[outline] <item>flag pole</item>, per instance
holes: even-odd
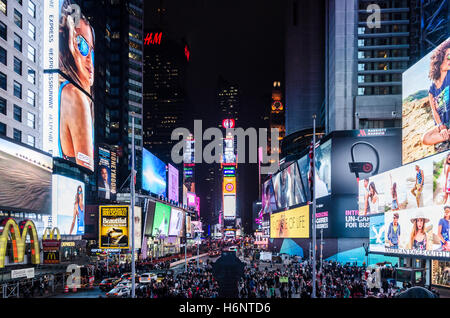
[[[312,173],[313,195],[313,203],[312,224],[312,228],[313,234],[312,232],[313,257],[312,267],[313,265],[312,273],[313,277],[312,284],[313,282],[312,291],[312,298],[316,298],[316,198],[315,167],[315,155],[316,133],[316,115],[313,115],[313,144]]]

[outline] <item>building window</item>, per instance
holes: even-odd
[[[27,115],[27,123],[28,127],[33,128],[31,129],[35,129],[35,115],[32,113],[28,112]]]
[[[15,9],[14,10],[14,23],[20,28],[22,28],[22,14],[18,11]]]
[[[27,53],[28,59],[34,62],[36,62],[35,58],[36,54],[36,50],[32,46],[28,44],[28,48]]]
[[[0,135],[6,136],[6,124],[2,123],[0,123]]]
[[[0,21],[0,37],[4,39],[6,42],[7,38],[7,27],[4,23]]]
[[[28,68],[28,82],[32,83],[30,84],[35,84],[36,80],[36,71],[30,68]]]
[[[29,22],[28,25],[28,35],[34,40],[36,39],[35,34],[36,36],[36,29],[34,25]]]
[[[14,72],[15,72],[20,75],[22,75],[22,61],[16,57],[14,57]]]
[[[7,76],[3,73],[0,72],[0,88],[4,89],[2,90],[7,90]]]
[[[22,0],[15,0],[21,5],[22,5]]]
[[[30,135],[28,135],[27,138],[27,144],[33,147],[35,147],[35,137]]]
[[[22,132],[19,130],[14,128],[13,131],[13,138],[17,141],[21,142],[22,140]]]
[[[22,52],[22,38],[15,33],[14,34],[14,46],[18,51]]]
[[[19,83],[15,81],[14,82],[14,96],[15,96],[20,99],[22,98],[22,85]]]
[[[13,108],[14,110],[14,114],[13,116],[16,121],[22,122],[22,108],[16,105],[15,104]]]
[[[34,19],[36,16],[36,5],[32,2],[34,1],[29,0],[28,3],[28,12]]]
[[[32,106],[34,107],[36,106],[35,103],[35,93],[33,91],[29,90],[27,92],[27,103]]]
[[[7,103],[6,99],[0,97],[0,113],[6,115],[7,115]]]
[[[7,0],[0,0],[0,12],[1,12],[6,15],[7,15]]]
[[[7,51],[2,47],[0,47],[0,63],[5,64],[3,65],[7,65]]]
[[[364,119],[360,119],[360,129],[384,128],[402,127],[401,126],[401,120],[399,119],[385,120],[376,120]]]

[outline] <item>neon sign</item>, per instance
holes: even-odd
[[[159,45],[161,44],[162,32],[158,32],[160,33],[147,33],[145,38],[144,41],[144,45],[151,45],[149,44],[155,45],[155,44]]]

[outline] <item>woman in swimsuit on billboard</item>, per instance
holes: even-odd
[[[83,195],[83,191],[81,186],[78,186],[77,189],[77,193],[76,193],[74,206],[73,213],[73,219],[69,233],[69,235],[71,235],[74,228],[75,224],[77,224],[77,229],[75,235],[83,235],[84,233],[84,212]]]
[[[77,25],[68,8],[70,1],[64,3],[61,13],[60,30],[60,49],[59,62],[61,71],[67,78],[60,76],[59,97],[59,133],[58,144],[59,152],[58,156],[92,170],[94,157],[93,102],[87,94],[92,95],[91,87],[94,81],[94,31],[85,17],[81,16]],[[85,91],[84,94],[79,88]]]
[[[444,165],[445,184],[443,191],[444,191],[444,195],[442,204],[446,204],[450,190],[450,172],[449,174],[450,166],[450,153],[449,153],[446,158]]]
[[[429,101],[435,123],[435,126],[424,134],[422,139],[423,145],[434,145],[449,140],[450,132],[449,128],[450,122],[450,105],[449,100],[450,76],[447,76],[450,69],[450,39],[445,41],[435,49],[431,57],[429,77],[432,81],[432,84],[429,90]]]

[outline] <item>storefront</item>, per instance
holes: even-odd
[[[441,287],[450,288],[450,261],[444,261],[432,260],[431,265],[432,269],[431,276],[432,280],[431,278],[432,285],[438,286]]]

